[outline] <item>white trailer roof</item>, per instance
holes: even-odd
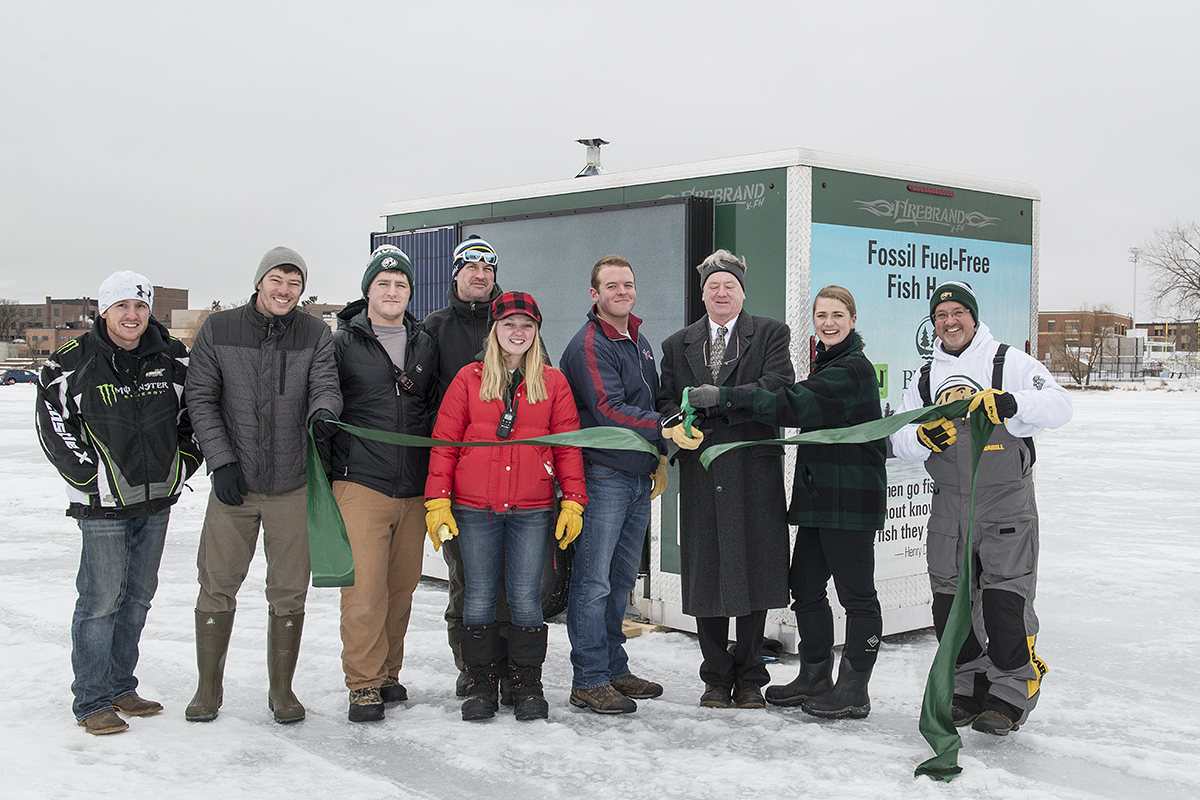
[[[803,165],[953,187],[1035,200],[1041,200],[1038,190],[1027,184],[831,153],[801,148],[795,148],[745,156],[738,156],[651,168],[478,191],[391,202],[384,206],[381,217],[445,208],[483,204],[635,185],[640,185],[765,169]]]

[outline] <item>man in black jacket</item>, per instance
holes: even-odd
[[[89,334],[62,345],[44,365],[38,386],[36,425],[43,450],[67,483],[68,515],[75,518],[82,534],[82,550],[77,583],[79,594],[72,623],[73,710],[79,725],[92,734],[112,734],[129,728],[117,713],[139,717],[161,712],[162,704],[138,697],[135,674],[140,636],[155,591],[171,505],[177,500],[184,481],[198,469],[201,457],[183,397],[189,351],[150,315],[153,291],[149,279],[130,270],[112,274],[99,286],[99,316]]]
[[[407,690],[398,680],[414,591],[421,577],[425,527],[424,488],[428,469],[429,449],[374,442],[340,431],[331,439],[332,490],[346,525],[355,563],[355,585],[341,589],[342,659],[346,685],[350,691],[349,720],[358,721],[380,720],[384,715],[384,704],[407,700]],[[342,421],[360,427],[425,437],[430,434],[438,367],[436,344],[407,309],[416,281],[409,257],[396,246],[384,245],[375,250],[362,278],[363,299],[353,302],[338,314],[339,328],[333,339],[343,401]]]
[[[489,243],[477,236],[471,236],[456,247],[454,254],[454,271],[452,281],[447,290],[448,305],[427,315],[422,325],[437,343],[439,367],[435,407],[440,404],[450,383],[461,368],[474,361],[482,349],[491,324],[491,303],[502,291],[496,283],[497,254]],[[448,604],[445,614],[449,643],[460,674],[455,690],[459,696],[465,696],[467,682],[460,651],[464,594],[464,577],[457,538],[445,542],[441,549],[448,571]],[[497,618],[506,629],[509,616],[502,586],[497,606]]]

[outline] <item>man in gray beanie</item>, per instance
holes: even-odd
[[[191,721],[215,720],[222,698],[222,678],[238,591],[247,573],[261,527],[267,564],[269,704],[278,723],[301,721],[306,712],[290,689],[299,651],[310,568],[307,529],[306,462],[307,427],[311,422],[318,437],[328,438],[342,406],[330,329],[325,323],[295,308],[306,285],[307,266],[297,252],[278,246],[265,254],[254,275],[255,293],[248,304],[207,316],[193,345],[187,383],[192,419],[213,481],[198,551],[200,589],[195,612],[199,687],[184,715]]]

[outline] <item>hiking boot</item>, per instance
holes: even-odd
[[[470,678],[465,668],[457,674],[455,689],[455,696],[461,698],[466,697],[468,689],[470,685]]]
[[[984,709],[972,722],[972,728],[980,732],[998,736],[1005,736],[1011,731],[1019,730],[1019,724],[1015,721],[1020,719],[1021,714],[1020,710],[1008,703],[995,697],[989,696]]]
[[[760,709],[765,708],[765,701],[760,689],[757,685],[737,681],[731,698],[734,707],[741,709]]]
[[[384,703],[379,689],[374,687],[367,687],[349,691],[349,704],[348,719],[352,722],[378,721],[384,719]]]
[[[831,652],[824,660],[812,663],[802,660],[797,677],[787,684],[770,686],[766,689],[765,700],[773,705],[787,707],[799,706],[803,701],[816,697],[829,691],[833,688],[832,672],[833,668],[833,658]]]
[[[868,716],[870,709],[870,702],[867,688],[872,670],[868,669],[861,672],[854,670],[847,659],[843,657],[840,664],[838,677],[834,686],[830,691],[801,703],[802,710],[811,715],[827,719],[862,719]]]
[[[108,709],[87,717],[77,722],[78,726],[83,727],[87,733],[95,735],[104,735],[122,732],[128,729],[128,724],[118,716],[114,710]]]
[[[606,714],[613,714],[634,713],[637,709],[636,702],[615,689],[611,684],[605,684],[598,687],[587,689],[572,686],[569,702],[574,706],[589,709],[597,713]]]
[[[146,716],[156,714],[163,711],[163,706],[158,702],[143,699],[134,692],[115,701],[113,705],[116,711],[128,716]]]
[[[408,697],[406,688],[398,682],[397,678],[389,676],[385,678],[383,684],[378,688],[383,704],[392,704],[407,701]]]
[[[706,688],[700,699],[700,704],[703,707],[714,708],[727,708],[731,707],[732,701],[730,688],[718,685],[706,684]]]
[[[663,692],[663,685],[638,677],[631,673],[622,677],[610,679],[611,686],[626,697],[634,699],[649,699],[661,696]]]
[[[972,723],[982,712],[982,704],[972,697],[956,694],[952,698],[951,712],[952,722],[955,727],[963,727]]]

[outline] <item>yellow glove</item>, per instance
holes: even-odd
[[[439,550],[442,543],[458,535],[458,529],[451,511],[451,500],[447,498],[437,498],[425,501],[425,507],[427,508],[426,521],[427,532],[435,550]]]
[[[651,500],[655,499],[665,491],[668,485],[667,464],[667,457],[664,455],[660,455],[657,469],[652,476],[653,486],[650,497]]]
[[[974,412],[978,407],[982,406],[989,420],[995,425],[1001,424],[1002,420],[1010,418],[1015,415],[1017,408],[1016,398],[1010,393],[1000,390],[990,388],[972,396],[971,402],[969,406],[969,412]]]
[[[559,541],[559,549],[564,550],[580,534],[582,527],[582,520],[583,506],[576,502],[564,499],[560,504],[561,509],[554,534]]]
[[[956,429],[952,421],[943,417],[921,425],[917,431],[918,439],[921,444],[935,453],[940,453],[951,445],[955,443],[957,439]]]
[[[697,427],[693,426],[692,431],[692,437],[688,436],[682,424],[679,424],[664,430],[664,434],[673,441],[681,448],[687,450],[696,450],[702,442],[704,437],[702,431]]]

